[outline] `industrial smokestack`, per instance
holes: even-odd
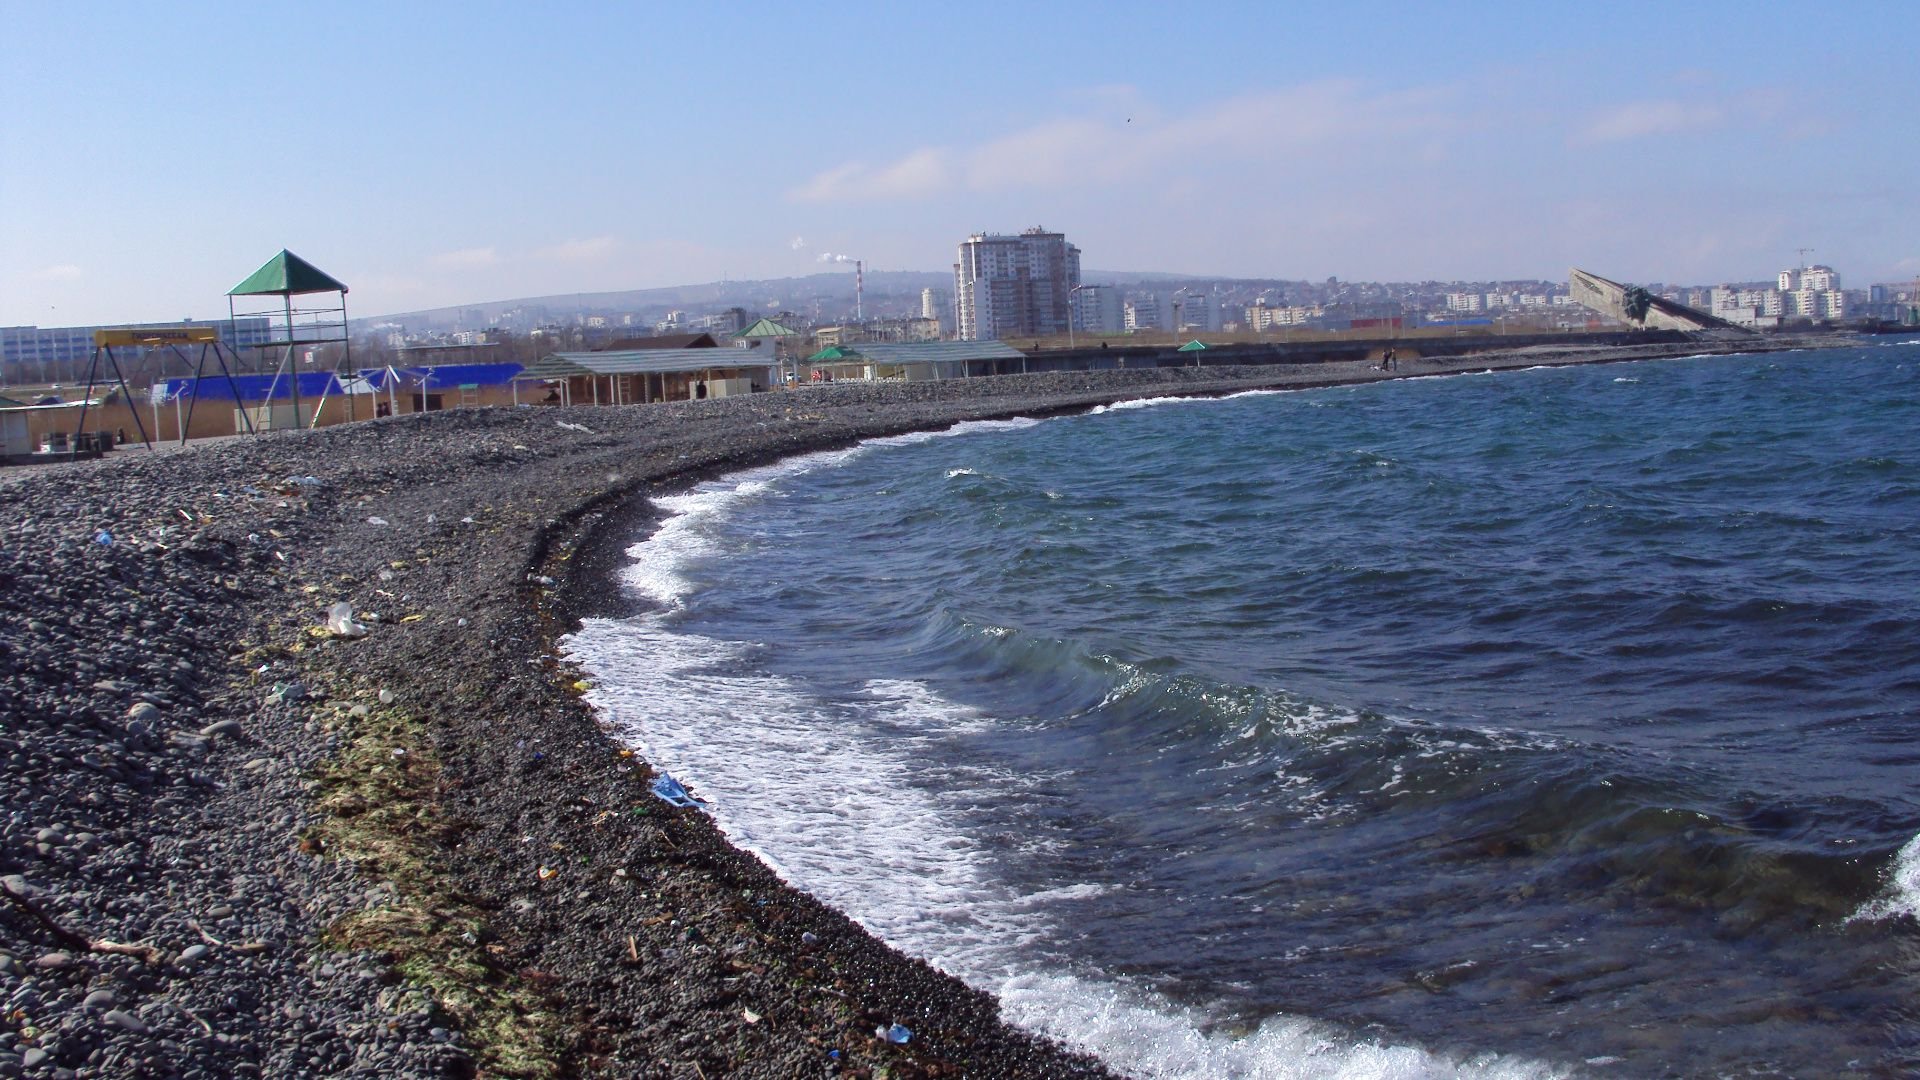
[[[855,260],[856,272],[856,323],[864,322],[863,313],[863,261]]]

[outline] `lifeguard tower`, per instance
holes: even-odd
[[[284,378],[290,388],[291,406],[281,406],[267,403],[252,420],[255,428],[309,427],[318,418],[318,407],[303,412],[297,378],[304,364],[311,363],[329,346],[339,345],[339,357],[330,367],[336,372],[351,372],[351,344],[348,334],[346,307],[347,286],[285,248],[228,293],[233,340],[238,341],[237,320],[247,317],[267,317],[276,331],[252,348],[259,349],[259,370],[265,371],[270,358],[273,362],[275,390]],[[298,307],[293,297],[304,298]]]

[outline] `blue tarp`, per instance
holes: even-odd
[[[451,390],[464,386],[505,387],[523,370],[522,364],[496,363],[404,368],[367,368],[357,373],[374,391],[385,393],[392,373],[397,373],[396,393],[413,393],[425,386],[428,391]],[[202,375],[197,381],[191,378],[165,379],[165,395],[158,400],[170,401],[179,396],[234,403],[234,395],[225,377],[217,373]],[[291,401],[290,376],[265,374],[234,375],[242,400],[248,402]],[[333,372],[304,372],[299,375],[299,394],[304,401],[347,392]]]
[[[291,401],[293,388],[291,375],[243,374],[233,376],[232,382],[238,387],[240,397],[237,402],[227,377],[216,373],[195,378],[176,378],[165,380],[165,400],[183,397],[237,404],[241,402]],[[343,390],[332,372],[310,372],[297,375],[299,394],[303,400],[316,401],[324,395],[341,394]]]
[[[424,383],[430,389],[466,386],[491,387],[506,387],[523,369],[522,365],[515,363],[492,363],[488,364],[455,364],[414,367],[364,369],[359,373],[378,391],[385,392],[390,370],[398,374],[397,388],[401,390],[416,390]]]

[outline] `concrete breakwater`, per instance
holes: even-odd
[[[1098,1065],[999,1024],[995,1001],[891,950],[725,844],[703,816],[653,799],[648,768],[601,735],[553,651],[649,494],[792,453],[964,420],[1067,412],[1127,398],[1335,384],[1386,377],[1362,363],[1300,367],[1062,373],[909,385],[845,384],[743,398],[618,408],[492,410],[428,414],[61,466],[0,489],[0,717],[0,1072],[86,1075],[792,1075],[831,1067],[906,1075],[1099,1075]],[[1634,357],[1611,351],[1551,357],[1521,352],[1407,366],[1401,376]],[[337,603],[346,603],[365,635],[323,629]],[[873,1036],[895,1023],[914,1032],[903,1046]]]

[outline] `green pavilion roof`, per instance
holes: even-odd
[[[764,316],[735,336],[743,338],[757,338],[797,336],[799,332]]]
[[[229,296],[260,295],[296,295],[321,292],[337,292],[346,294],[348,287],[290,251],[284,249],[229,292]]]
[[[839,346],[831,346],[821,350],[815,354],[805,359],[810,362],[863,359],[863,355],[855,350]]]

